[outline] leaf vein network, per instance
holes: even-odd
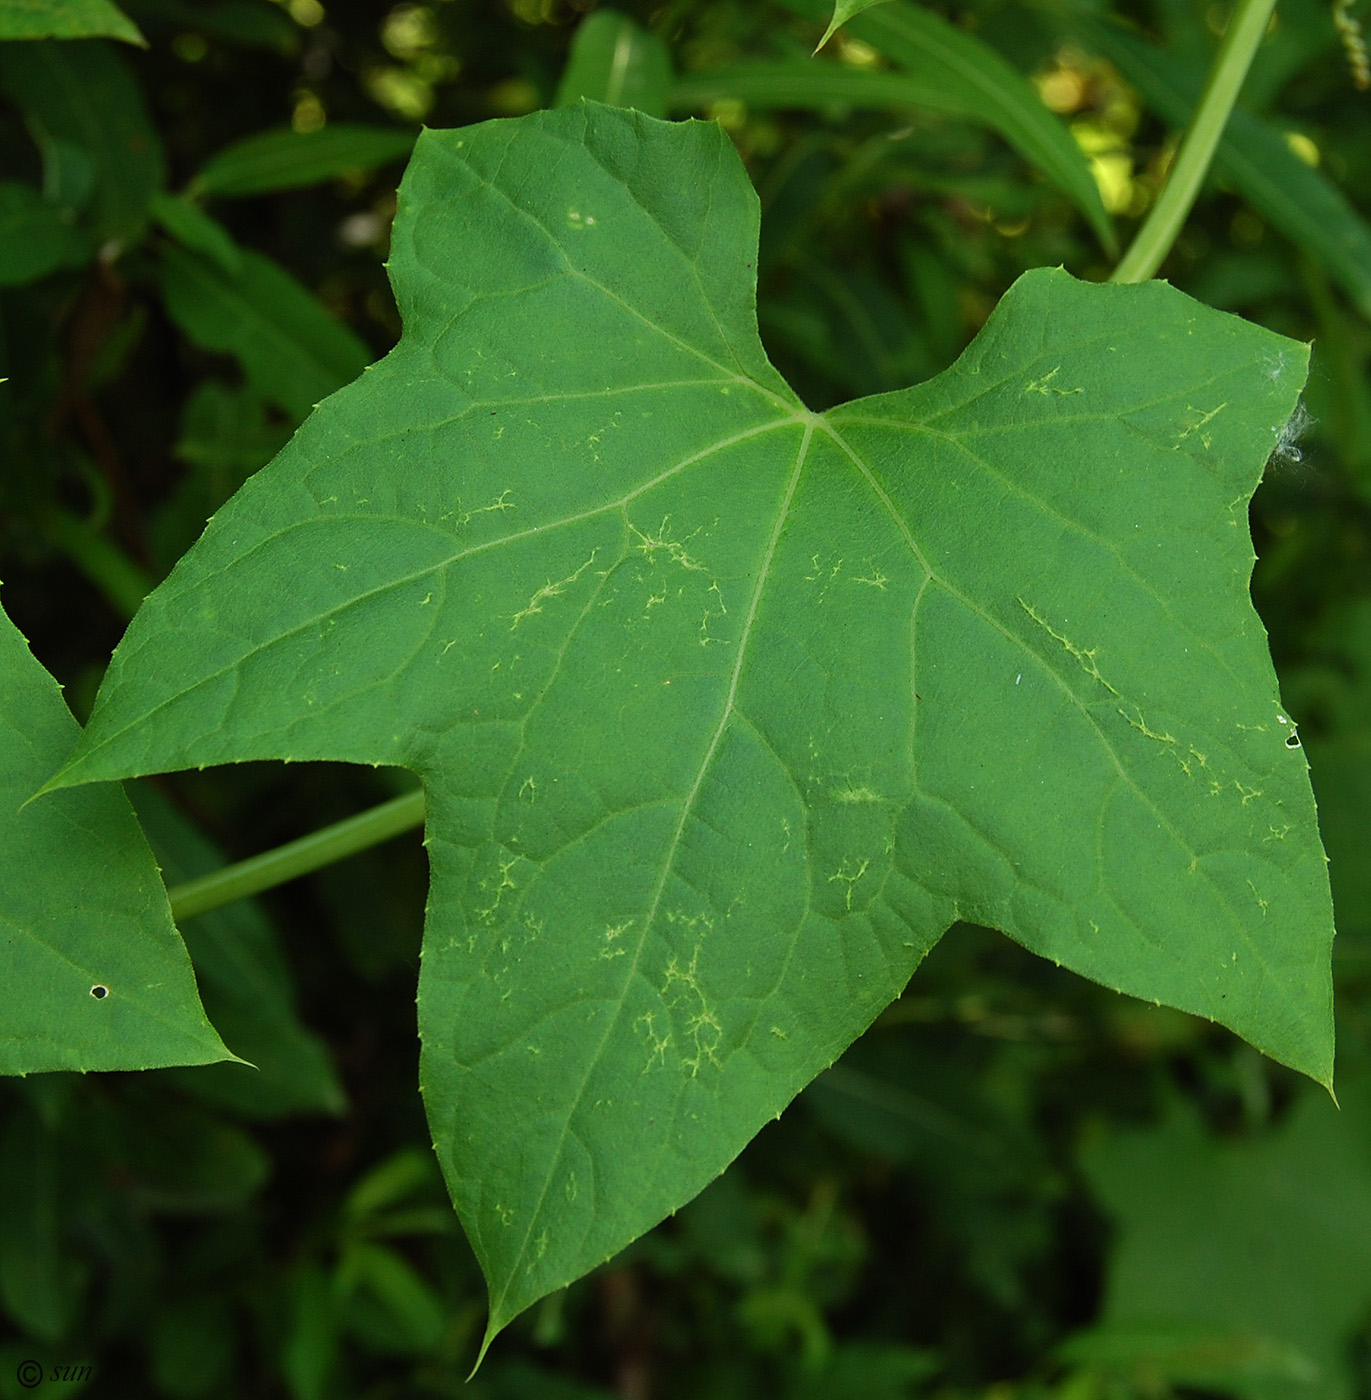
[[[736,368],[731,368],[655,321],[625,299],[573,263],[567,251],[550,229],[533,213],[516,202],[514,198],[492,180],[478,174],[467,165],[474,178],[504,200],[514,212],[541,231],[550,246],[555,249],[570,274],[598,292],[608,301],[618,306],[641,324],[689,355],[703,362],[726,376],[740,376],[747,384],[775,405],[794,410],[794,405],[756,381],[735,361]],[[689,263],[696,278],[699,272]],[[711,317],[714,317],[713,307],[709,306]],[[726,338],[724,344],[733,352]]]
[[[782,417],[744,430],[704,447],[645,482],[612,500],[560,519],[544,522],[469,547],[347,598],[262,642],[254,644],[236,658],[201,677],[194,684],[149,708],[140,717],[116,729],[76,760],[81,762],[193,691],[235,671],[248,656],[292,637],[363,603],[484,552],[623,509],[630,502],[692,466],[739,443],[803,421],[798,414],[787,413]],[[296,521],[268,535],[215,570],[207,571],[197,586],[203,588],[219,576],[241,566],[256,553],[300,530],[337,518],[328,516]],[[427,524],[402,517],[361,517],[365,520],[387,518],[408,524]],[[140,641],[128,647],[128,657],[135,656],[147,643]]]
[[[641,974],[641,961],[687,821],[733,713],[737,690],[759,604],[807,457],[817,418],[811,417],[805,429],[758,575],[749,609],[740,632],[734,664],[720,718],[698,769],[693,785],[683,801],[676,829],[664,855],[661,874],[624,975],[625,994],[632,978]],[[564,1116],[563,1142],[547,1156],[555,1167],[573,1120],[582,1105],[591,1075],[617,1022],[617,1016],[609,1023],[593,1053],[586,1060],[587,1068]],[[553,1180],[550,1166],[536,1202],[530,1212],[516,1258],[522,1259]],[[491,1311],[494,1316],[497,1301],[492,1297]]]
[[[704,285],[698,262],[698,249],[692,252],[682,246],[651,209],[643,204],[630,184],[625,179],[620,186],[654,226],[658,228],[669,244],[679,253],[695,284],[701,300],[708,312],[722,343],[732,352],[732,343],[719,319],[717,310]],[[723,149],[717,142],[714,149],[714,169],[712,177],[708,180],[705,210],[699,222],[702,238],[706,236],[713,207],[714,193],[720,172],[720,158]],[[612,179],[621,179],[604,162],[598,150],[591,144],[576,148],[578,153],[583,151]]]
[[[1048,661],[975,601],[932,569],[907,524],[865,462],[829,424],[823,424],[868,482],[905,538],[922,567],[947,594],[1018,649],[1024,652],[1080,713],[1125,783],[1177,845],[1191,860],[1194,868],[1212,888],[1228,920],[1278,995],[1298,1013],[1292,993],[1272,974],[1272,969],[1214,878],[1200,862],[1198,854],[1183,837],[1171,821],[1129,773],[1113,745],[1085,704]]]

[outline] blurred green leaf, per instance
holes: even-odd
[[[205,3],[201,0],[190,3],[176,0],[134,0],[142,8],[149,8],[164,25],[174,24],[180,28],[241,47],[267,49],[286,54],[293,53],[299,46],[300,30],[287,9],[268,0],[220,0],[216,3]]]
[[[319,184],[355,171],[368,171],[408,157],[417,133],[401,129],[339,122],[310,133],[298,133],[288,128],[263,132],[221,150],[203,166],[191,183],[190,193],[212,197],[241,197]]]
[[[283,1343],[281,1363],[283,1375],[293,1400],[330,1400],[335,1393],[333,1383],[339,1360],[338,1323],[329,1279],[316,1264],[305,1262],[296,1266],[289,1278],[288,1321]]]
[[[637,109],[655,117],[665,117],[672,80],[671,57],[660,39],[640,27],[631,18],[611,9],[595,10],[580,23],[572,42],[569,60],[557,90],[555,105],[570,106],[584,97],[615,106]]]
[[[985,120],[965,85],[944,81],[938,71],[907,73],[902,71],[853,69],[827,60],[797,59],[747,62],[695,72],[678,79],[671,90],[671,106],[678,110],[698,108],[722,99],[737,98],[756,108],[787,108],[825,110],[836,105],[877,110],[917,107],[975,121]]]
[[[232,1369],[237,1340],[231,1311],[223,1300],[211,1295],[174,1299],[158,1311],[153,1320],[150,1333],[151,1371],[160,1393],[178,1400],[194,1400],[221,1385]]]
[[[445,1316],[437,1294],[409,1263],[389,1247],[374,1243],[353,1243],[346,1248],[334,1286],[342,1296],[341,1314],[346,1320],[350,1331],[369,1347],[383,1353],[420,1353],[434,1348],[444,1331]]]
[[[53,39],[64,40],[106,37],[144,46],[146,42],[135,24],[109,0],[5,0],[0,6],[0,41]]]
[[[1330,864],[1329,869],[1339,929],[1345,932],[1371,932],[1371,779],[1371,723],[1362,728],[1324,738],[1311,739],[1306,743],[1320,814],[1321,827]]]
[[[198,1097],[252,1117],[273,1118],[292,1113],[339,1114],[346,1108],[346,1099],[323,1042],[299,1022],[295,1012],[292,979],[274,931],[254,901],[240,901],[189,920],[181,932],[193,962],[206,1008],[221,1036],[246,1063],[229,1063],[165,1072],[177,1084]],[[225,856],[149,784],[140,784],[131,792],[135,809],[168,884],[180,883],[226,865]]]
[[[1344,933],[1371,933],[1371,752],[1371,600],[1364,597],[1331,606],[1314,637],[1317,657],[1327,664],[1292,673],[1292,695],[1316,720],[1304,742],[1308,753],[1327,853],[1339,930]]]
[[[54,681],[31,655],[21,634],[0,610],[0,1075],[63,1069],[136,1069],[177,1064],[201,1064],[233,1058],[204,1016],[187,953],[171,922],[166,896],[150,851],[121,790],[112,786],[30,800],[79,732]]]
[[[37,1339],[51,1343],[66,1335],[79,1305],[85,1273],[65,1248],[58,1144],[52,1131],[30,1108],[18,1105],[0,1129],[0,1299],[7,1314]]]
[[[1117,244],[1113,227],[1087,159],[1065,125],[1046,108],[1033,86],[983,41],[925,9],[902,0],[889,0],[847,22],[850,33],[886,56],[922,87],[941,90],[948,95],[938,110],[949,110],[946,102],[961,102],[965,116],[993,129],[1068,196],[1084,214],[1106,251],[1112,254]],[[820,21],[827,15],[829,0],[781,0],[786,8]]]
[[[149,522],[149,533],[155,562],[164,576],[180,556],[198,538],[211,516],[252,474],[266,464],[290,439],[290,423],[280,421],[255,389],[247,385],[232,387],[210,378],[199,384],[184,404],[175,454],[186,467],[186,473]]]
[[[227,277],[235,278],[241,273],[243,265],[241,254],[229,233],[190,199],[159,191],[150,200],[149,210],[155,222],[189,251],[201,254],[216,264]]]
[[[432,1152],[415,1148],[398,1152],[373,1168],[358,1181],[349,1194],[344,1209],[349,1217],[358,1220],[381,1213],[442,1181]]]
[[[67,140],[47,138],[39,132],[39,141],[43,170],[43,200],[66,214],[75,215],[85,210],[95,191],[97,175],[94,159],[85,149]]]
[[[786,1400],[911,1400],[914,1395],[927,1393],[926,1382],[942,1368],[935,1352],[893,1344],[857,1344],[838,1346],[821,1369],[812,1374],[800,1374]]]
[[[1301,1396],[1313,1400],[1345,1400],[1353,1393],[1345,1347],[1371,1303],[1371,1087],[1364,1078],[1339,1088],[1341,1111],[1322,1092],[1303,1091],[1286,1119],[1274,1130],[1232,1141],[1209,1136],[1189,1108],[1176,1104],[1157,1128],[1101,1132],[1081,1151],[1081,1166],[1120,1231],[1107,1274],[1102,1337],[1081,1346],[1102,1356],[1133,1334],[1142,1360],[1151,1334],[1151,1363],[1178,1381],[1265,1400]],[[1233,1337],[1227,1356],[1218,1342],[1179,1344],[1186,1331]],[[1317,1377],[1309,1378],[1302,1357],[1313,1363]]]
[[[1322,268],[1313,259],[1305,258],[1303,283],[1317,320],[1308,404],[1316,418],[1328,417],[1331,442],[1351,483],[1364,499],[1371,501],[1371,358],[1365,319],[1348,314],[1330,289]]]
[[[122,1152],[131,1190],[139,1208],[168,1214],[190,1216],[231,1211],[249,1201],[271,1176],[272,1162],[254,1135],[179,1097],[153,1095],[150,1084],[143,1082],[138,1085],[138,1098],[121,1117],[125,1133]]]
[[[215,263],[173,247],[162,258],[159,273],[168,311],[194,344],[235,355],[256,393],[300,420],[318,403],[362,372],[371,358],[367,348],[353,333],[328,314],[316,298],[273,261],[249,250],[241,250],[242,272],[230,279]]]
[[[1308,1395],[1319,1380],[1319,1369],[1298,1347],[1251,1333],[1216,1330],[1194,1323],[1167,1321],[1156,1323],[1117,1323],[1076,1333],[1057,1349],[1057,1356],[1064,1362],[1132,1380],[1142,1392],[1156,1388],[1159,1383],[1189,1386],[1226,1393],[1269,1392]]]
[[[921,314],[922,321],[940,368],[951,363],[967,339],[966,317],[958,296],[959,282],[948,263],[921,239],[909,238],[901,243],[902,264],[908,289]]]
[[[72,42],[44,41],[19,45],[0,45],[0,86],[24,114],[41,149],[58,142],[75,146],[89,158],[97,181],[90,213],[92,234],[99,241],[133,242],[145,227],[149,202],[165,178],[161,141],[148,116],[142,94],[120,55],[103,40]]]
[[[36,191],[24,184],[3,181],[0,185],[0,286],[14,286],[34,281],[61,267],[77,267],[90,260],[94,250],[52,205],[44,202]]]

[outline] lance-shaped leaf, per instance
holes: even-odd
[[[30,653],[21,634],[0,610],[0,1074],[22,1074],[58,1070],[108,1070],[203,1064],[234,1059],[204,1017],[188,955],[172,924],[168,902],[151,852],[121,791],[102,787],[28,800],[72,745],[79,731],[54,681]]]
[[[956,918],[981,921],[1108,985],[1221,1020],[1273,1055],[1327,1081],[1331,1063],[1328,888],[1303,753],[1294,747],[1247,584],[1253,559],[1244,508],[1301,386],[1306,347],[1198,305],[1164,285],[1089,286],[1053,270],[1021,278],[961,360],[930,383],[815,415],[768,365],[753,316],[757,201],[723,132],[588,105],[423,136],[402,188],[390,268],[407,328],[398,349],[319,409],[284,451],[231,501],[130,627],[63,783],[246,759],[311,758],[405,765],[425,780],[432,884],[420,986],[421,1083],[443,1171],[491,1287],[491,1333],[529,1303],[601,1261],[699,1190],[897,995],[926,951]]]
[[[557,106],[572,106],[583,97],[618,106],[635,108],[654,116],[666,116],[672,77],[671,54],[661,39],[637,25],[630,17],[611,10],[599,10],[589,14],[577,29],[556,95]]]
[[[1116,242],[1112,224],[1085,156],[1063,123],[1046,109],[1032,85],[983,40],[956,27],[922,5],[889,0],[882,4],[852,8],[846,18],[851,35],[893,61],[909,84],[904,97],[896,97],[895,74],[881,74],[867,95],[840,99],[864,105],[903,102],[954,112],[960,107],[965,116],[998,131],[1015,149],[1073,199],[1088,219],[1107,252],[1113,250]],[[820,93],[832,83],[821,80],[811,93],[797,72],[786,83],[773,65],[742,65],[740,77],[762,102],[787,101],[806,106],[826,100]],[[781,0],[785,7],[823,23],[830,9],[828,0]],[[687,87],[697,91],[710,79],[705,75],[691,78]],[[713,76],[725,81],[729,69]],[[745,90],[737,95],[752,100]]]

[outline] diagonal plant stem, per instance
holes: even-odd
[[[1158,199],[1109,280],[1125,284],[1151,279],[1174,244],[1197,197],[1237,97],[1270,21],[1277,0],[1237,0],[1202,94]]]
[[[276,886],[333,863],[423,824],[426,804],[422,789],[396,798],[265,853],[176,886],[168,892],[174,921],[178,922]]]

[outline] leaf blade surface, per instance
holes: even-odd
[[[851,18],[875,4],[884,2],[884,0],[835,0],[832,17],[816,48],[816,52],[824,47],[836,31]]]
[[[1252,556],[1242,511],[1302,383],[1305,348],[1202,307],[1163,285],[1097,288],[1048,270],[1022,278],[954,369],[919,387],[812,415],[769,366],[754,324],[756,199],[722,131],[587,105],[423,137],[402,189],[391,264],[407,333],[396,351],[322,406],[276,461],[247,484],[139,615],[115,658],[85,738],[60,783],[269,756],[402,764],[425,779],[432,881],[420,985],[421,1083],[447,1181],[491,1287],[491,1330],[616,1250],[699,1190],[899,992],[925,952],[957,917],[981,918],[1090,977],[1220,1019],[1325,1082],[1331,1053],[1328,890],[1302,753],[1286,748],[1273,675],[1246,591]]]
[[[140,1069],[234,1059],[205,1019],[188,956],[175,930],[155,863],[122,793],[107,789],[55,794],[28,802],[52,765],[79,733],[54,681],[31,655],[18,629],[0,611],[0,729],[4,759],[0,779],[0,1074],[25,1074],[58,1070]]]

